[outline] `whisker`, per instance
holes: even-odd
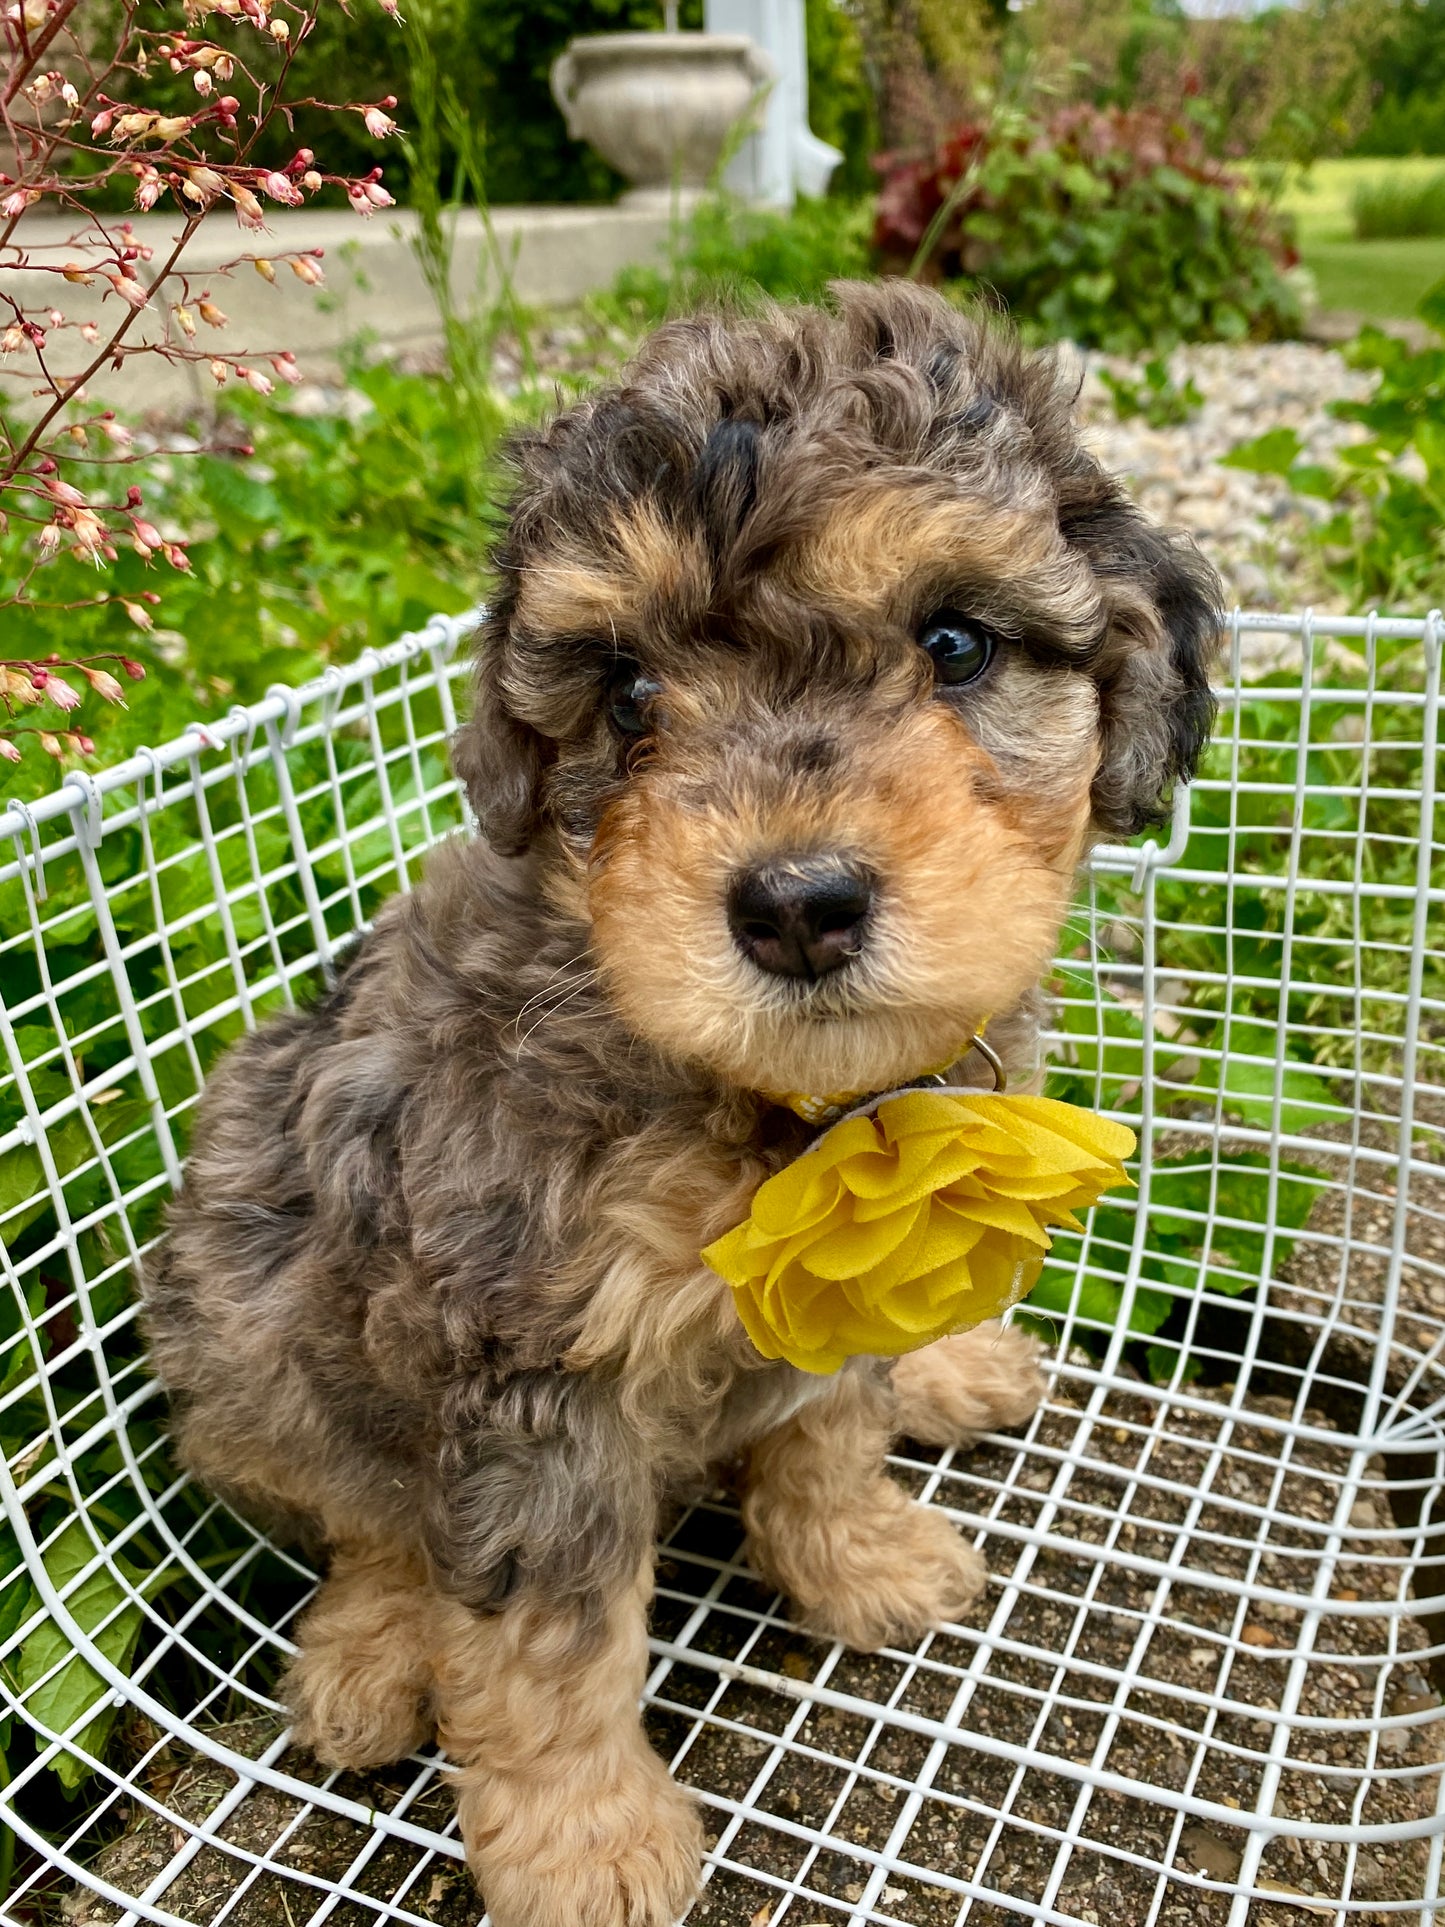
[[[518,1011],[514,1023],[519,1022],[535,1007],[597,978],[598,972],[593,966],[576,977],[564,979],[561,983],[554,982],[558,972],[553,972],[549,982],[527,999]],[[574,964],[581,959],[573,959]]]
[[[519,1040],[517,1051],[519,1057],[524,1053],[529,1040],[542,1026],[548,1019],[556,1015],[565,1005],[584,993],[591,986],[585,981],[568,990],[568,994],[542,1012],[536,1021]]]

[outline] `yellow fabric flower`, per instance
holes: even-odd
[[[1074,1213],[1128,1178],[1121,1161],[1136,1148],[1132,1130],[1049,1098],[916,1089],[883,1100],[873,1114],[847,1118],[827,1131],[810,1150],[759,1187],[749,1219],[708,1246],[701,1257],[732,1286],[740,1318],[759,1352],[817,1374],[833,1373],[851,1355],[896,1356],[1000,1314],[1032,1288],[1049,1248],[1051,1225],[1081,1229]]]

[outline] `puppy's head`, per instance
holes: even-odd
[[[950,1059],[982,1019],[1013,1006],[1044,969],[1090,834],[1126,835],[1160,816],[1173,783],[1190,772],[1210,726],[1207,663],[1219,625],[1217,580],[1194,548],[1151,527],[1077,442],[1060,372],[1001,333],[913,286],[840,286],[836,308],[674,322],[652,337],[621,387],[601,391],[519,446],[521,483],[498,559],[500,588],[482,639],[476,703],[455,755],[485,836],[509,854],[541,839],[563,855],[564,896],[588,919],[609,996],[636,1033],[747,1088],[825,1092],[883,1088]]]

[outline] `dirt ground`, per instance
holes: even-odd
[[[909,1655],[839,1655],[785,1624],[778,1601],[737,1563],[739,1524],[723,1493],[683,1518],[660,1570],[655,1632],[674,1641],[721,1570],[729,1575],[691,1644],[710,1660],[670,1667],[647,1719],[654,1742],[703,1798],[718,1861],[688,1920],[714,1927],[810,1927],[851,1917],[929,1927],[1003,1927],[1045,1896],[1071,1818],[1079,1838],[1050,1901],[1064,1919],[1132,1926],[1145,1921],[1223,1927],[1246,1830],[1175,1821],[1167,1807],[1104,1789],[1079,1810],[1079,1781],[911,1730],[909,1719],[948,1723],[968,1733],[1250,1813],[1267,1772],[1277,1779],[1272,1810],[1283,1818],[1358,1829],[1357,1848],[1305,1837],[1273,1840],[1256,1879],[1258,1927],[1311,1927],[1348,1894],[1351,1922],[1414,1922],[1427,1879],[1424,1843],[1375,1844],[1374,1830],[1434,1813],[1442,1749],[1418,1623],[1367,1611],[1400,1599],[1403,1551],[1382,1496],[1357,1501],[1307,1663],[1294,1666],[1308,1629],[1303,1611],[1277,1602],[1241,1607],[1232,1595],[1182,1576],[1156,1597],[1159,1563],[1307,1596],[1350,1453],[1323,1412],[1305,1415],[1317,1436],[1281,1457],[1282,1398],[1244,1399],[1245,1416],[1229,1417],[1230,1387],[1195,1392],[1196,1411],[1174,1407],[1162,1426],[1154,1397],[1111,1396],[1083,1435],[1079,1408],[1056,1398],[1024,1460],[1009,1444],[987,1445],[940,1472],[937,1454],[907,1447],[899,1475],[952,1510],[989,1517],[990,1591],[966,1621]],[[294,1927],[319,1918],[331,1882],[345,1892],[329,1921],[374,1922],[386,1906],[450,1927],[478,1921],[482,1910],[459,1862],[261,1787],[239,1802],[157,1903],[200,1927],[222,1916],[242,1927]],[[233,1775],[172,1742],[147,1771],[166,1818],[134,1809],[125,1832],[97,1857],[97,1873],[129,1894],[144,1890],[235,1786]],[[435,1776],[413,1798],[418,1762],[361,1779],[343,1775],[333,1792],[430,1829],[447,1825],[451,1795]],[[1037,1558],[1019,1534],[1041,1521],[1062,1453],[1082,1454]],[[256,1758],[279,1730],[268,1717],[215,1731],[235,1751]],[[63,1905],[70,1923],[116,1920],[116,1912],[79,1889]],[[1294,1679],[1290,1743],[1267,1763],[1276,1710]],[[899,1862],[860,1917],[874,1854]],[[738,1655],[784,1690],[719,1674]],[[303,1756],[284,1755],[283,1770],[315,1785],[322,1776]],[[797,1694],[817,1680],[832,1703],[800,1710]],[[1393,1720],[1373,1744],[1368,1726],[1377,1705]],[[992,1891],[967,1905],[959,1881]],[[728,1834],[729,1805],[747,1808]],[[787,1906],[776,1882],[798,1883]]]

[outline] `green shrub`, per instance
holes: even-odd
[[[862,276],[869,271],[868,231],[872,205],[838,199],[802,200],[786,215],[747,208],[729,197],[709,197],[680,225],[666,268],[632,267],[619,274],[611,289],[588,303],[594,317],[636,334],[676,312],[705,303],[724,301],[745,304],[761,294],[784,300],[818,300],[832,279]]]
[[[1388,30],[1375,41],[1368,55],[1368,76],[1376,95],[1371,117],[1350,151],[1360,156],[1394,156],[1445,154],[1445,0],[1413,0],[1379,11],[1388,16]]]
[[[1285,271],[1297,260],[1291,244],[1267,207],[1209,153],[1199,122],[1183,115],[1078,106],[1039,122],[1014,111],[958,126],[928,157],[889,159],[878,200],[875,245],[884,266],[996,291],[1028,332],[1123,354],[1162,352],[1182,340],[1273,337],[1298,331],[1300,300]]]
[[[1355,237],[1360,240],[1396,239],[1445,235],[1445,170],[1423,179],[1400,179],[1389,175],[1359,183],[1352,196],[1351,209]]]
[[[1380,102],[1364,132],[1349,151],[1355,156],[1373,158],[1445,155],[1445,90],[1434,94],[1415,94],[1408,102],[1388,96]]]

